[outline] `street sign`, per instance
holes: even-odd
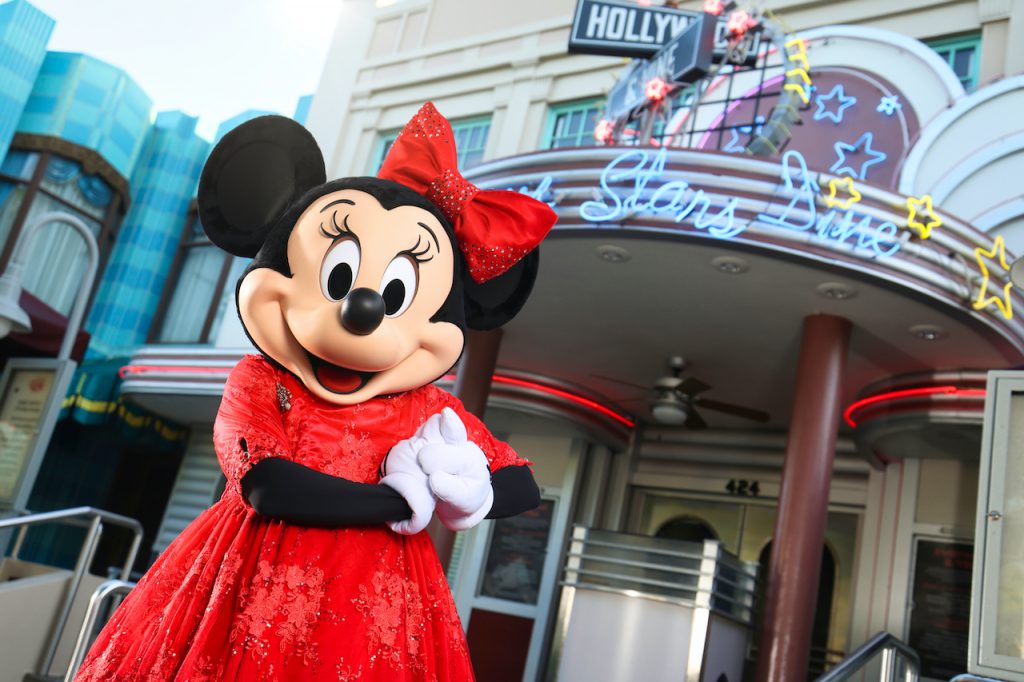
[[[691,82],[706,74],[711,65],[716,23],[712,15],[699,15],[698,18],[650,59],[645,61],[635,60],[609,93],[605,115],[606,119],[615,120],[626,115],[646,102],[645,87],[652,78],[661,78],[669,82]]]
[[[702,12],[621,3],[610,0],[578,0],[569,41],[568,52],[575,53],[630,57],[641,59],[652,57],[667,43],[703,16]],[[713,61],[723,61],[728,53],[729,35],[726,25],[727,17],[723,16],[715,20],[716,26]],[[745,66],[754,65],[760,44],[760,35],[754,34],[748,37],[751,42],[746,51]]]

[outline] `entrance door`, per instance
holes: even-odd
[[[568,519],[568,505],[563,503],[562,495],[546,490],[541,505],[535,509],[513,517],[484,522],[468,538],[455,597],[460,617],[466,628],[471,657],[477,679],[498,682],[519,682],[536,679],[541,662],[550,609],[557,580],[561,549]]]

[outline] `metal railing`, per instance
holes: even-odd
[[[825,674],[817,678],[816,682],[841,682],[847,680],[864,669],[877,655],[881,654],[881,667],[879,681],[884,682],[892,682],[896,673],[898,660],[902,660],[904,664],[903,669],[902,682],[918,682],[920,673],[920,661],[916,652],[900,640],[890,633],[884,631],[878,633]]]
[[[99,585],[90,598],[83,623],[81,628],[70,660],[68,669],[64,677],[64,682],[71,682],[81,666],[89,646],[92,632],[95,627],[102,605],[108,598],[127,595],[136,584],[122,580],[110,580]]]
[[[17,559],[29,527],[53,523],[84,526],[87,531],[68,586],[59,609],[59,614],[42,660],[36,672],[41,675],[48,675],[52,665],[82,579],[93,559],[105,524],[130,529],[133,534],[133,539],[121,571],[121,580],[127,580],[140,548],[143,536],[143,528],[137,520],[92,507],[77,507],[68,509],[24,515],[0,520],[0,537],[6,535],[4,531],[17,528],[18,532],[11,553],[11,558]]]

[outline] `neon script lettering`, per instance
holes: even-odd
[[[899,251],[902,245],[898,236],[899,229],[894,223],[886,221],[874,226],[872,217],[848,209],[840,212],[833,208],[819,216],[816,201],[820,188],[809,172],[804,157],[794,149],[783,154],[781,178],[786,189],[794,192],[791,198],[778,214],[765,212],[757,216],[758,222],[780,228],[806,232],[813,230],[818,239],[843,244],[852,243],[858,248],[871,250],[880,257],[890,256]]]
[[[583,202],[580,207],[580,217],[592,222],[614,222],[629,214],[671,215],[678,224],[692,216],[695,229],[706,230],[713,236],[724,239],[736,236],[746,230],[746,225],[737,225],[735,215],[738,199],[733,198],[722,209],[710,216],[711,199],[701,188],[694,192],[686,181],[676,180],[656,185],[656,180],[663,174],[667,157],[666,148],[660,148],[649,165],[650,156],[647,151],[638,149],[623,153],[608,164],[601,174],[600,185],[603,196],[599,199]],[[633,192],[623,200],[612,184],[632,180]]]
[[[613,159],[602,171],[598,198],[583,202],[579,209],[582,219],[596,223],[617,222],[639,214],[670,215],[677,224],[691,218],[694,229],[705,230],[715,238],[730,239],[742,234],[752,222],[736,218],[739,198],[732,198],[721,209],[713,209],[711,197],[702,189],[695,189],[683,179],[658,183],[665,170],[668,150],[661,148],[653,156],[641,149],[628,151]],[[819,240],[871,251],[879,257],[891,256],[901,249],[898,226],[888,221],[876,225],[873,218],[848,209],[841,211],[833,208],[819,216],[817,201],[819,187],[808,171],[804,157],[794,149],[783,155],[781,178],[785,188],[792,192],[789,202],[781,207],[774,204],[757,216],[756,222],[774,228],[813,233]],[[630,193],[623,197],[623,183]]]

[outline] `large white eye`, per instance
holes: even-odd
[[[390,263],[383,276],[380,290],[385,303],[385,312],[388,317],[396,317],[405,312],[411,303],[416,293],[418,280],[417,270],[409,257],[404,255],[396,258]]]
[[[345,238],[338,241],[326,254],[321,269],[320,281],[323,294],[330,300],[339,301],[345,298],[349,293],[358,274],[360,259],[360,250],[358,244],[354,239]]]

